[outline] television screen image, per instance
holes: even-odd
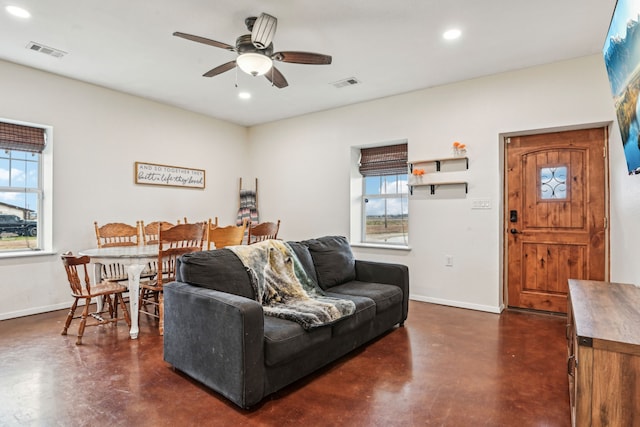
[[[603,50],[604,59],[613,97],[629,174],[640,174],[640,38],[640,0],[618,0],[616,4]]]

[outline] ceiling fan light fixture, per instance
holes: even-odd
[[[272,65],[272,59],[262,54],[256,53],[245,53],[238,56],[236,60],[237,66],[244,72],[253,76],[260,76],[265,74],[271,69]]]

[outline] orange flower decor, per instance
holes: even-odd
[[[424,169],[420,169],[416,168],[414,170],[413,168],[412,174],[415,176],[421,176],[425,174],[425,170]]]
[[[452,143],[453,147],[453,151],[455,156],[457,156],[464,155],[466,152],[466,145],[461,143],[457,141],[456,141]]]

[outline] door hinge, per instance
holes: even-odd
[[[505,139],[506,143],[506,144],[510,144],[511,142],[511,137],[510,139],[509,137]]]
[[[605,144],[603,147],[603,158],[607,158],[607,147]]]
[[[605,230],[608,229],[608,218],[606,217],[602,218],[604,219],[604,228]]]

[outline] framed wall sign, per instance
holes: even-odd
[[[139,162],[135,162],[135,166],[134,171],[136,184],[194,188],[205,189],[205,170],[195,169],[173,166],[155,164]]]

